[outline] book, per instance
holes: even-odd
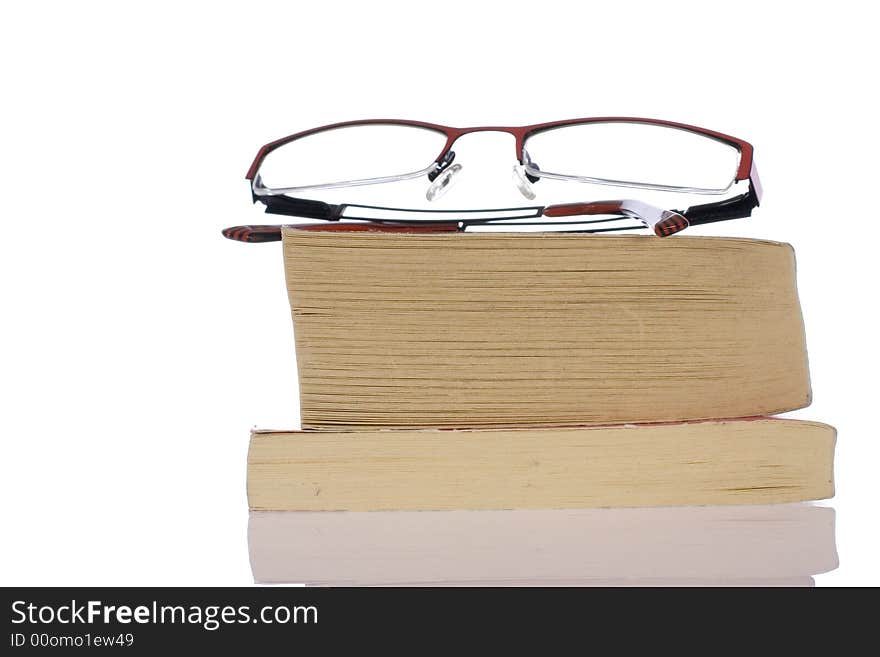
[[[571,510],[320,512],[250,512],[248,542],[253,577],[257,583],[297,583],[340,586],[399,585],[504,585],[773,586],[810,586],[814,575],[834,570],[838,564],[834,533],[835,509],[804,504]]]
[[[425,233],[375,230],[345,231],[283,228],[284,264],[295,333],[302,427],[312,429],[547,426],[690,420],[774,414],[807,406],[811,396],[803,323],[796,289],[794,252],[788,244],[735,238],[608,236],[555,233]]]
[[[253,431],[248,455],[247,488],[251,510],[342,511],[566,508],[780,503],[824,499],[833,496],[833,454],[836,436],[834,428],[817,422],[768,418],[677,423],[583,427],[455,430]]]

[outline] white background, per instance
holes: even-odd
[[[658,117],[706,126],[753,142],[765,189],[765,201],[753,217],[689,232],[787,240],[796,247],[814,390],[814,405],[791,415],[838,426],[836,510],[840,569],[816,579],[821,584],[880,584],[878,518],[877,349],[877,43],[868,3],[688,3],[438,2],[186,3],[6,3],[0,17],[2,217],[2,449],[0,477],[3,533],[0,583],[29,585],[246,584],[251,581],[246,542],[245,457],[250,426],[294,427],[298,419],[293,341],[278,244],[245,245],[221,239],[222,226],[267,221],[252,203],[243,176],[259,145],[283,135],[344,119],[389,117],[418,119],[453,125],[515,125],[582,116],[621,115]],[[501,179],[508,188],[513,149],[497,134]],[[469,164],[468,180],[479,180],[480,163]],[[459,208],[474,193],[463,184]]]

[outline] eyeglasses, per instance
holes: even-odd
[[[747,217],[760,204],[761,190],[751,145],[746,141],[699,127],[656,119],[613,117],[575,119],[518,127],[493,126],[457,128],[406,120],[363,120],[332,124],[288,136],[262,146],[248,171],[253,200],[265,204],[266,213],[339,222],[339,229],[444,230],[462,231],[474,226],[537,226],[592,233],[648,228],[658,236],[671,235],[694,225]],[[535,187],[544,179],[700,195],[727,195],[725,199],[680,210],[658,208],[636,198],[482,210],[422,210],[343,203],[335,204],[292,196],[303,192],[387,183],[425,177],[428,183],[425,195],[430,202],[442,196],[463,167],[455,161],[454,143],[464,135],[489,131],[511,134],[515,140],[514,184],[528,200],[536,197]],[[222,231],[227,238],[247,242],[280,241],[282,226],[238,226]],[[634,225],[618,225],[621,218],[635,220]],[[598,219],[558,219],[607,215]]]

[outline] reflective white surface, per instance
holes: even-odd
[[[672,586],[812,585],[812,576],[837,568],[833,508],[798,504],[766,506],[423,512],[250,512],[248,537],[250,560],[256,583],[301,583],[309,585],[478,585],[511,586],[535,585]]]

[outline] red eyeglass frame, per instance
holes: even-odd
[[[759,206],[762,192],[754,161],[752,145],[747,141],[719,132],[683,123],[657,119],[618,116],[580,118],[521,126],[483,126],[460,128],[425,122],[397,119],[372,119],[341,122],[318,127],[290,135],[266,144],[260,148],[246,174],[246,179],[253,182],[264,159],[274,150],[297,139],[328,130],[361,125],[396,125],[414,127],[440,132],[446,136],[446,144],[435,159],[438,169],[427,176],[433,180],[452,160],[448,158],[454,144],[461,136],[478,132],[502,132],[514,136],[517,161],[524,165],[525,142],[531,136],[540,132],[568,126],[596,123],[635,123],[673,128],[701,135],[732,146],[740,152],[740,160],[734,182],[749,181],[750,189],[744,194],[717,202],[693,206],[683,211],[669,211],[672,216],[654,225],[654,232],[660,236],[671,235],[689,226],[750,216],[753,208]],[[336,221],[343,218],[342,213],[350,207],[397,211],[402,209],[346,204],[334,205],[308,199],[297,199],[285,196],[253,196],[265,204],[267,213]],[[622,213],[623,201],[595,201],[536,207],[498,209],[528,211],[525,217],[556,217]],[[259,242],[280,240],[280,226],[239,226],[223,230],[224,236],[241,241]],[[493,220],[470,221],[466,219],[454,222],[445,219],[431,222],[435,229],[461,230],[468,225],[487,223]],[[427,221],[380,220],[370,219],[378,230],[381,226],[423,226]],[[442,211],[431,212],[450,213],[466,213],[471,211]]]

